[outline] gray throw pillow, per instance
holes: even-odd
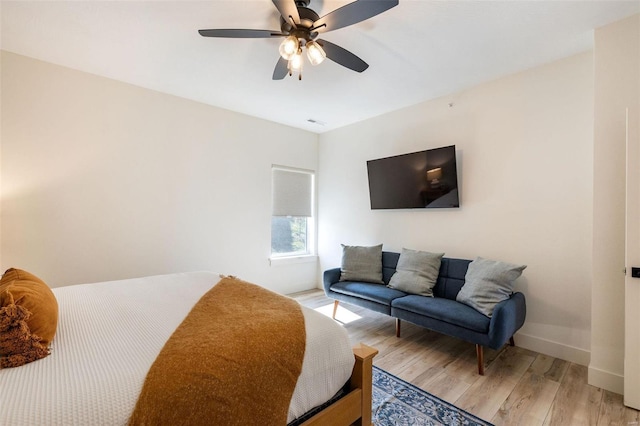
[[[509,298],[513,291],[514,282],[522,273],[527,265],[517,265],[499,261],[488,260],[479,257],[470,263],[465,278],[465,283],[457,295],[456,300],[472,307],[487,316],[491,318],[495,306],[500,302]]]
[[[382,244],[368,247],[356,246],[349,246],[342,244],[343,250],[342,260],[340,281],[357,281],[370,282],[379,284],[383,284],[382,273]]]
[[[403,248],[399,258],[395,273],[391,278],[388,286],[408,293],[433,297],[433,289],[436,284],[439,273],[442,258],[445,253],[433,253],[408,249]]]

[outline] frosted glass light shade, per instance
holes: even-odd
[[[302,51],[303,50],[299,49],[298,50],[290,59],[289,66],[291,71],[299,71],[301,70],[303,65],[303,60]]]
[[[323,62],[326,57],[326,53],[319,44],[313,41],[309,41],[306,45],[307,52],[307,56],[311,64],[315,66]]]
[[[295,55],[299,48],[299,41],[295,36],[291,35],[284,39],[279,48],[279,52],[282,58],[286,60],[290,60],[294,54]]]

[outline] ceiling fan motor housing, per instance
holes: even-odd
[[[294,28],[293,25],[282,17],[280,18],[281,24],[281,31],[284,33],[288,33],[309,41],[310,28],[312,28],[314,22],[319,19],[319,15],[314,11],[304,6],[300,6],[300,3],[304,3],[308,4],[310,2],[306,1],[304,2],[297,2],[297,7],[300,19],[300,23],[296,23],[297,28]]]

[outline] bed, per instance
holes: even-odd
[[[59,307],[58,325],[49,356],[19,367],[0,369],[0,424],[9,426],[36,425],[126,425],[134,409],[149,370],[170,337],[196,304],[220,279],[219,275],[208,272],[194,272],[55,288],[53,292]],[[371,364],[377,351],[364,345],[352,348],[345,330],[327,317],[302,306],[306,341],[302,366],[288,410],[287,423],[307,426],[325,424],[371,424]],[[247,347],[248,351],[260,349]]]

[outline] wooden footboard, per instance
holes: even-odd
[[[372,411],[371,407],[372,399],[372,365],[374,356],[379,352],[376,349],[360,343],[359,345],[353,348],[355,359],[355,363],[350,380],[349,386],[350,388],[349,393],[331,405],[327,407],[302,424],[302,426],[311,426],[330,425],[341,426],[343,425],[372,426]]]

